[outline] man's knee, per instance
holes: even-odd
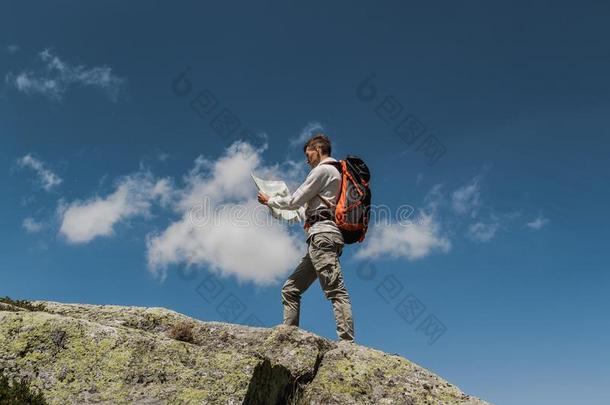
[[[296,287],[293,280],[292,279],[288,279],[284,284],[281,291],[282,298],[284,302],[294,301],[300,299],[300,293],[298,289]]]
[[[339,299],[343,299],[348,296],[348,293],[343,278],[340,267],[332,263],[330,263],[323,267],[319,273],[319,280],[323,291],[327,299],[332,300],[336,298]]]
[[[335,286],[328,286],[324,290],[324,292],[326,299],[332,302],[336,301],[347,304],[351,303],[348,292],[343,283],[341,283]]]

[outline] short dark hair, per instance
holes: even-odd
[[[315,148],[319,146],[322,154],[330,156],[331,154],[331,143],[328,137],[322,133],[317,133],[307,141],[303,148],[304,153],[308,147],[312,147],[310,148]]]

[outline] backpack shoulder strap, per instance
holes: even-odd
[[[336,168],[339,172],[341,175],[342,173],[342,166],[341,161],[335,161],[337,162],[328,161],[330,162],[326,162],[320,163],[320,165],[325,164],[331,165]]]

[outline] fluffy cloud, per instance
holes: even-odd
[[[44,163],[40,160],[34,157],[30,153],[17,160],[17,164],[21,167],[25,167],[30,168],[35,171],[37,175],[42,187],[47,191],[48,191],[62,183],[63,180],[57,175],[49,169],[46,168]]]
[[[304,251],[300,246],[302,239],[290,234],[286,228],[277,221],[269,222],[262,220],[263,216],[268,214],[258,202],[253,200],[237,204],[223,204],[223,209],[216,212],[213,220],[197,223],[187,214],[180,220],[173,223],[159,234],[151,234],[148,238],[148,262],[150,271],[162,280],[166,278],[168,266],[179,264],[190,266],[207,266],[222,276],[234,276],[241,281],[252,281],[261,285],[271,284],[296,266]],[[232,213],[242,212],[238,222]]]
[[[397,221],[380,221],[376,224],[372,223],[363,247],[355,253],[355,257],[363,259],[383,256],[395,258],[404,258],[411,260],[421,259],[435,252],[448,253],[453,246],[447,235],[443,232],[439,218],[439,211],[443,202],[442,186],[438,184],[431,188],[425,196],[423,206],[418,210],[415,218],[411,220],[412,209],[407,211],[405,216],[398,210],[396,215]]]
[[[488,242],[497,236],[500,230],[508,228],[512,222],[521,216],[520,212],[501,213],[484,203],[481,194],[481,174],[463,185],[451,190],[446,190],[443,184],[435,184],[425,196],[422,207],[413,222],[372,224],[363,247],[354,255],[359,258],[391,257],[411,260],[420,259],[436,252],[446,253],[452,249],[452,243],[449,236],[461,232],[469,239],[476,242]],[[548,223],[548,219],[539,216],[525,225],[532,229],[540,229]]]
[[[150,173],[138,173],[123,178],[118,182],[115,191],[105,197],[95,197],[85,201],[75,201],[69,204],[61,203],[58,210],[61,221],[60,232],[70,243],[86,243],[97,237],[113,235],[114,227],[118,222],[140,215],[149,215],[151,204],[154,200],[168,201],[172,192],[167,179],[163,179],[155,181]]]
[[[194,163],[194,167],[185,178],[185,187],[177,192],[179,196],[173,207],[181,214],[181,218],[171,224],[161,232],[149,234],[147,238],[148,266],[153,275],[163,280],[171,266],[179,265],[208,267],[222,276],[234,276],[240,281],[249,281],[262,285],[272,284],[293,269],[304,252],[302,244],[303,235],[293,235],[285,225],[270,217],[267,208],[256,202],[256,190],[249,175],[251,171],[263,178],[285,178],[286,174],[279,165],[267,167],[262,164],[261,154],[267,146],[255,150],[250,144],[238,141],[230,146],[224,155],[213,161],[200,156]]]
[[[118,99],[119,92],[125,83],[125,79],[113,75],[110,67],[105,65],[90,68],[80,65],[72,65],[62,60],[57,56],[52,54],[48,48],[38,54],[39,66],[33,69],[28,69],[16,74],[10,72],[5,76],[5,81],[20,91],[29,94],[40,94],[58,101],[62,99],[70,86],[75,85],[100,88],[105,92],[113,102]]]
[[[120,179],[111,193],[82,201],[60,202],[58,210],[61,224],[59,233],[72,243],[87,243],[98,237],[113,236],[117,224],[137,216],[149,216],[153,205],[171,209],[180,216],[164,229],[147,235],[147,261],[150,272],[163,281],[172,267],[182,265],[193,267],[206,267],[222,276],[233,276],[242,281],[248,281],[263,285],[271,284],[294,268],[304,253],[303,234],[294,235],[286,225],[271,217],[268,208],[257,203],[256,191],[250,175],[251,171],[263,178],[283,178],[293,190],[302,180],[304,163],[299,164],[290,160],[270,166],[263,164],[261,154],[267,148],[266,144],[258,149],[246,142],[238,141],[231,145],[217,160],[199,156],[194,162],[193,168],[184,176],[179,189],[170,178],[157,179],[149,172],[142,171]]]
[[[423,258],[436,251],[447,253],[451,248],[451,243],[449,239],[441,234],[440,224],[435,218],[433,214],[420,212],[415,222],[402,224],[398,223],[384,224],[380,226],[374,226],[367,235],[368,243],[354,255],[358,258],[373,258],[381,256],[396,258],[405,258],[409,260],[414,260]]]

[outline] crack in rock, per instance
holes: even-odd
[[[326,351],[319,349],[313,369],[313,370],[296,377],[284,366],[280,364],[272,365],[270,359],[266,357],[261,357],[263,361],[256,366],[251,377],[246,395],[242,405],[263,405],[272,404],[276,405],[291,404],[297,404],[305,388],[315,377]]]

